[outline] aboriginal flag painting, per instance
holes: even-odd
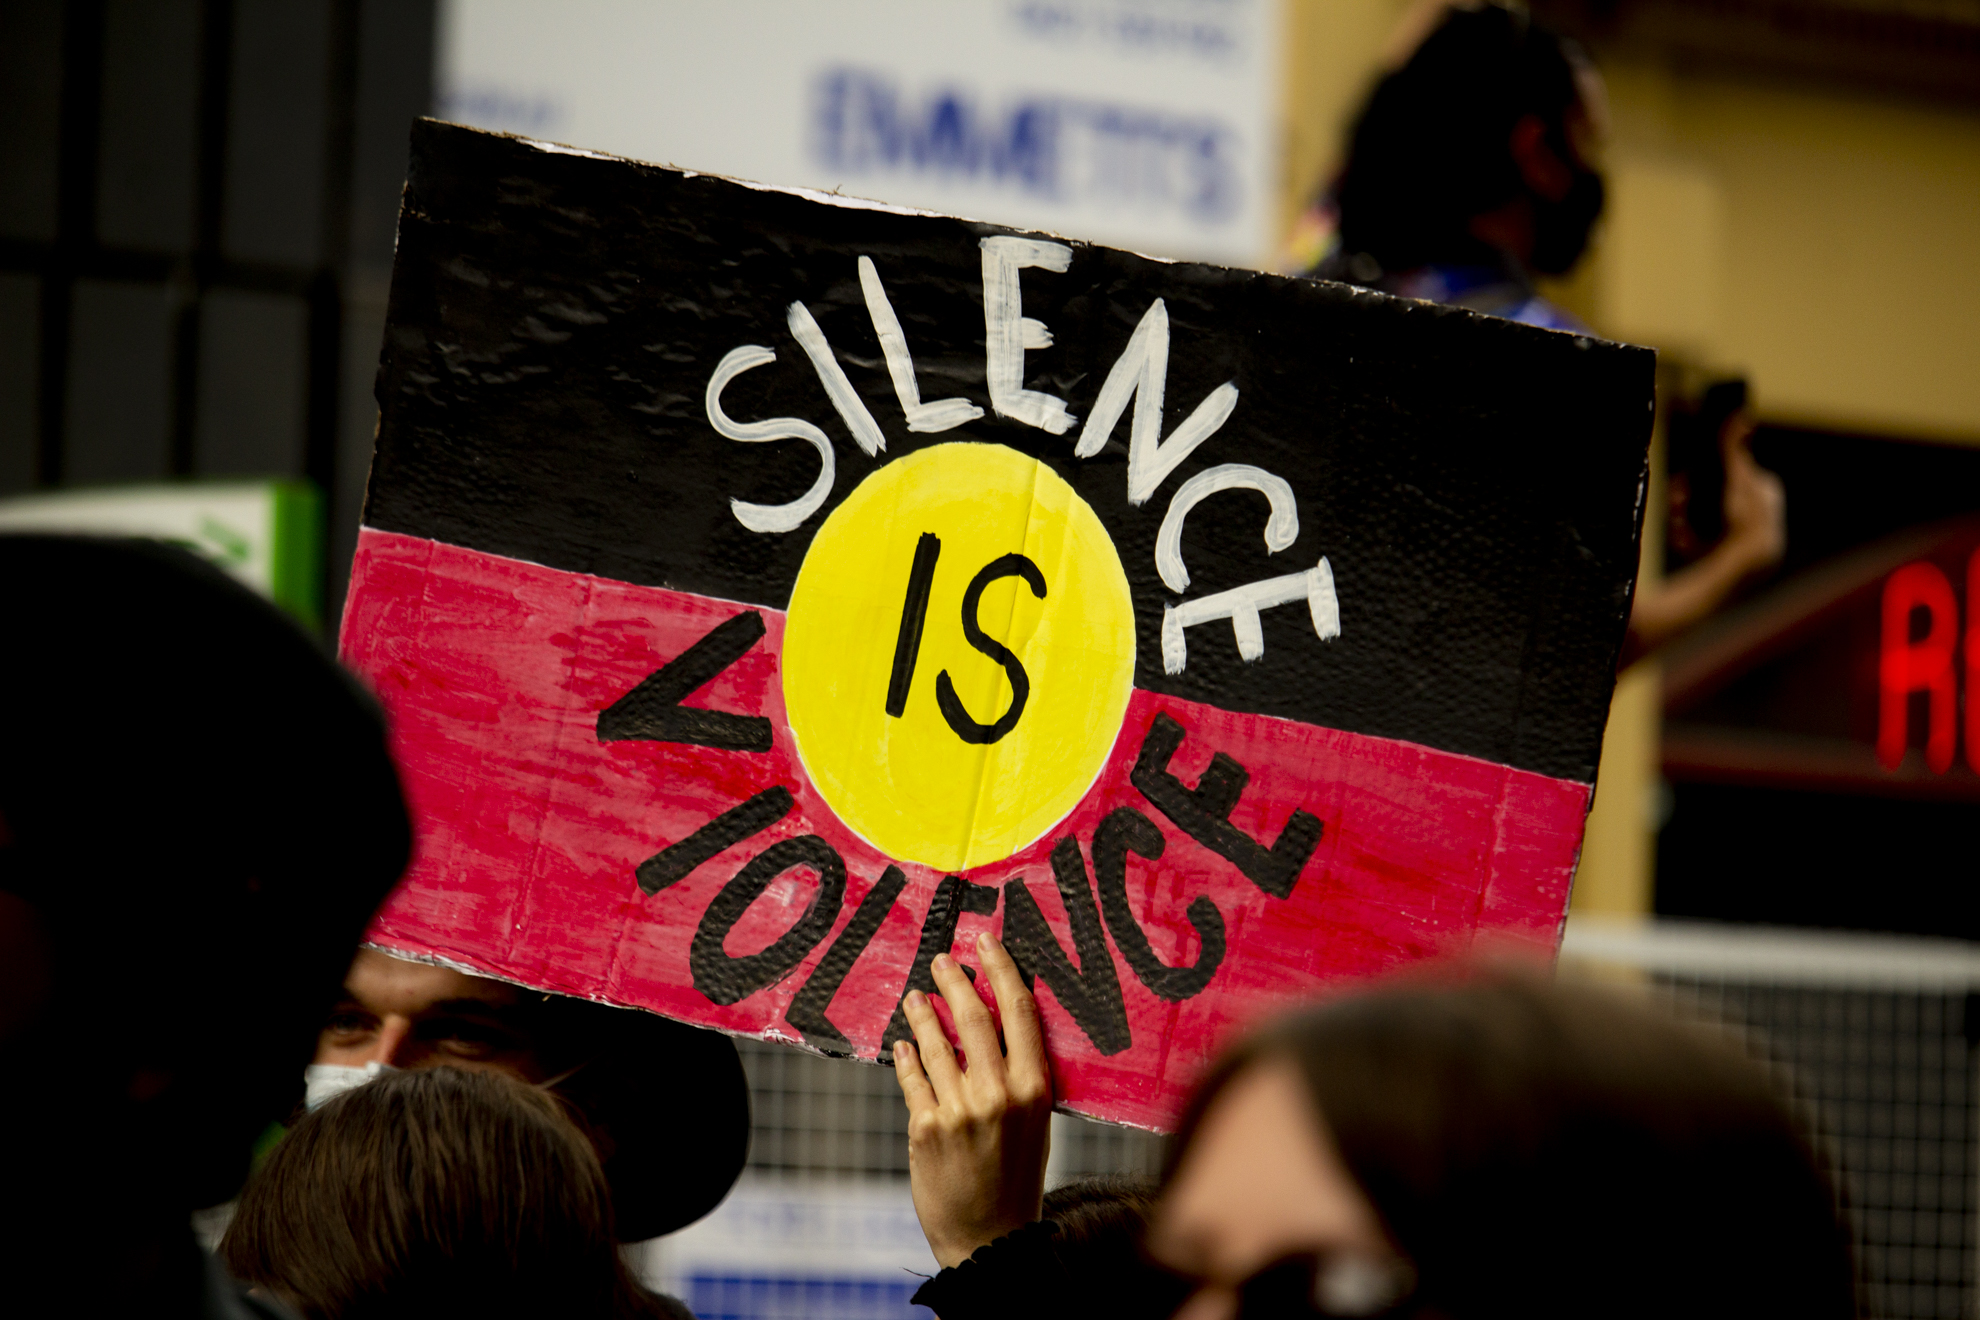
[[[1496,941],[1552,951],[1565,910],[1635,574],[1654,364],[1648,351],[1313,281],[1160,260],[981,223],[651,166],[425,121],[416,129],[378,390],[382,418],[341,647],[386,705],[420,836],[416,863],[371,930],[377,945],[532,986],[872,1061],[906,1032],[900,997],[984,929],[1001,936],[1038,992],[1062,1108],[1163,1128],[1206,1057],[1241,1024],[1332,984]]]

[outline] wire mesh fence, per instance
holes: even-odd
[[[763,1174],[785,1177],[838,1176],[905,1179],[908,1174],[905,1106],[891,1069],[815,1055],[786,1046],[741,1039],[737,1043],[751,1088],[754,1120],[749,1168]]]
[[[1855,1235],[1867,1316],[1880,1320],[1980,1319],[1980,1083],[1973,1048],[1980,1035],[1980,950],[1957,942],[1652,921],[1609,925],[1575,919],[1563,947],[1563,969],[1643,986],[1682,1015],[1726,1027],[1772,1069],[1809,1117],[1834,1168]],[[649,1266],[655,1277],[726,1318],[780,1317],[795,1307],[851,1320],[905,1320],[917,1274],[933,1269],[918,1238],[907,1188],[906,1114],[892,1070],[756,1042],[740,1041],[756,1111],[750,1171],[732,1206],[658,1251]],[[1093,1173],[1157,1174],[1165,1148],[1160,1135],[1060,1115],[1055,1118],[1048,1186]]]
[[[1973,1051],[1980,1013],[1980,951],[1959,942],[1660,922],[1612,926],[1571,921],[1563,964],[1631,971],[1682,1015],[1726,1027],[1775,1073],[1811,1121],[1840,1190],[1855,1240],[1865,1316],[1881,1320],[1948,1320],[1980,1314],[1980,1108]]]
[[[749,1168],[769,1177],[907,1178],[906,1110],[891,1069],[814,1055],[783,1046],[741,1039],[737,1042],[751,1089],[755,1115]],[[1164,1139],[1158,1134],[1061,1114],[1054,1117],[1048,1186],[1093,1174],[1129,1174],[1152,1177],[1160,1171]]]

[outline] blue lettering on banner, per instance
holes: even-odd
[[[804,1277],[732,1273],[696,1274],[688,1278],[685,1301],[698,1320],[934,1320],[932,1312],[909,1301],[922,1280],[919,1276],[876,1278]]]
[[[491,82],[444,88],[439,93],[436,113],[443,118],[492,130],[528,135],[544,134],[561,128],[568,116],[567,107],[554,97],[520,91]]]
[[[904,96],[892,80],[866,70],[830,69],[815,82],[812,147],[818,161],[845,176],[897,173],[1006,186],[1035,196],[1070,202],[1122,206],[1147,212],[1176,211],[1201,224],[1217,224],[1238,213],[1242,199],[1237,133],[1214,118],[1050,96],[1020,98],[998,111],[986,111],[970,92],[944,87],[918,99]]]
[[[1256,12],[1250,5],[1224,0],[1204,0],[1176,5],[1151,6],[1144,0],[1012,0],[1008,11],[1028,36],[1063,45],[1082,40],[1108,44],[1123,52],[1137,55],[1178,54],[1211,61],[1233,58],[1244,43],[1244,21],[1256,21]]]

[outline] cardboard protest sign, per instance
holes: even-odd
[[[430,123],[416,130],[379,391],[383,417],[341,644],[387,705],[421,837],[415,866],[372,930],[378,944],[528,984],[871,1060],[906,1030],[897,1003],[940,953],[997,930],[1039,988],[1062,1105],[1103,1118],[1165,1125],[1201,1061],[1235,1026],[1284,999],[1493,936],[1552,949],[1564,911],[1634,574],[1653,373],[1649,352],[1309,281],[1184,264],[842,198],[761,187]]]

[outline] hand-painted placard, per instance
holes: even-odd
[[[871,1060],[906,1029],[897,1004],[940,953],[996,930],[1038,988],[1063,1106],[1107,1119],[1164,1126],[1200,1063],[1235,1027],[1289,998],[1491,937],[1552,949],[1564,912],[1633,579],[1653,373],[1649,352],[1316,282],[1183,264],[830,196],[764,188],[425,122],[416,130],[379,391],[383,417],[341,644],[386,703],[421,832],[417,863],[372,930],[377,943],[527,984]]]

